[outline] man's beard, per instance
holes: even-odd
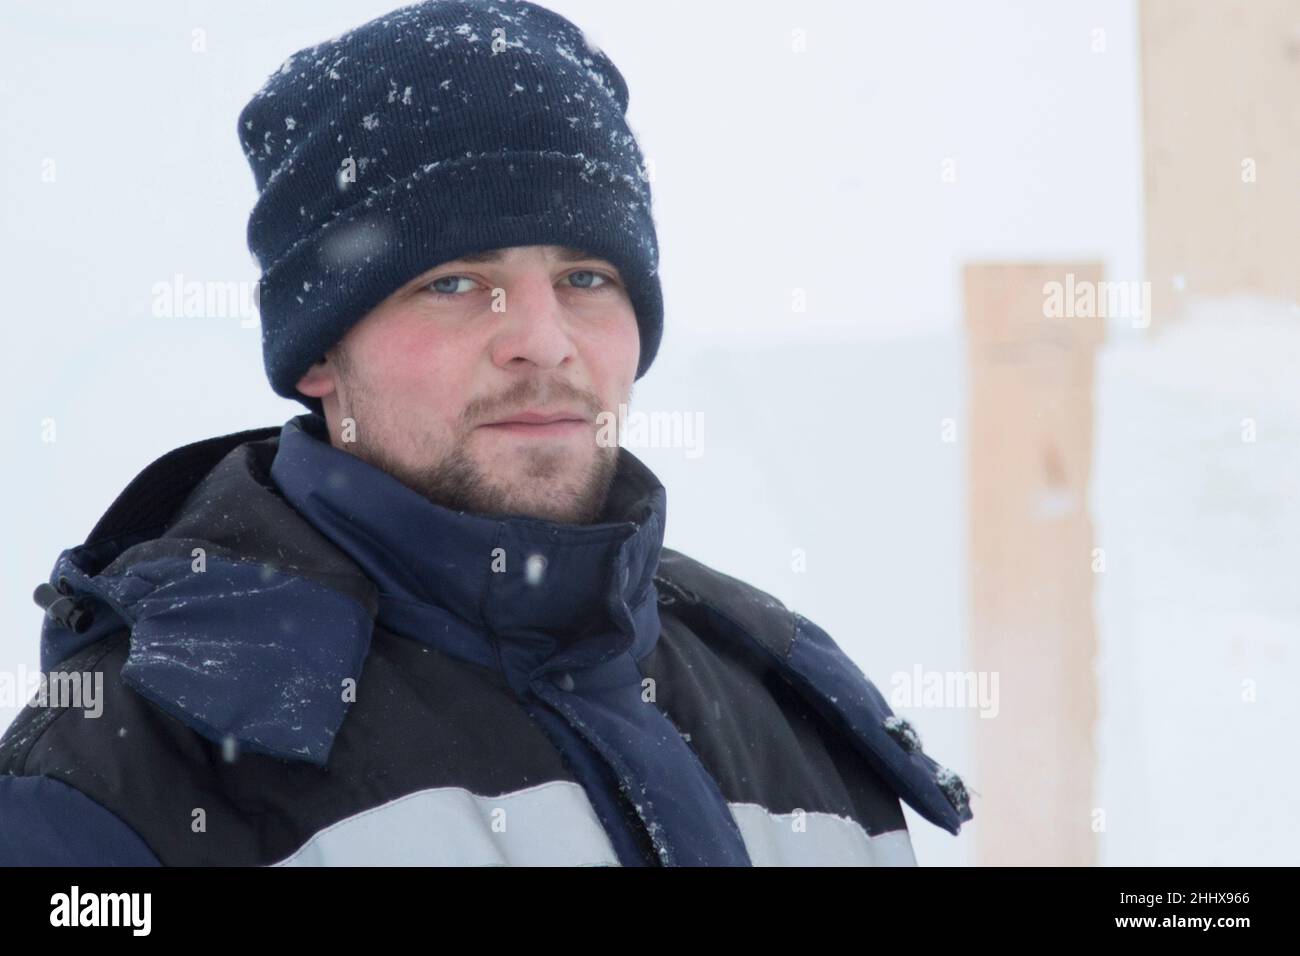
[[[536,498],[523,502],[517,489],[497,482],[459,444],[433,467],[413,469],[390,458],[383,449],[358,442],[354,447],[355,454],[401,481],[433,503],[454,510],[489,516],[520,515],[571,524],[591,524],[602,515],[617,468],[618,447],[598,447],[591,466],[576,489],[551,487],[548,483],[564,473],[562,449],[531,450],[525,453],[526,464],[516,478],[537,488]],[[358,432],[365,426],[358,419]]]
[[[345,449],[392,476],[433,503],[450,509],[488,516],[519,515],[570,524],[595,524],[602,516],[618,467],[619,445],[602,446],[591,436],[596,452],[587,471],[574,486],[556,487],[553,483],[567,472],[568,451],[561,447],[538,447],[521,450],[517,457],[524,465],[512,478],[535,489],[535,495],[524,501],[517,488],[495,479],[467,451],[464,440],[438,457],[439,448],[424,440],[416,451],[420,457],[437,458],[435,465],[414,468],[390,455],[377,429],[372,392],[356,378],[345,358],[337,367],[350,400],[348,409],[340,406],[340,415],[354,419],[357,440],[344,445]],[[535,398],[535,390],[521,383],[498,402],[512,408]]]

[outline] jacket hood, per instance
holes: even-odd
[[[156,460],[127,486],[83,544],[60,553],[49,582],[93,612],[92,622],[80,632],[48,614],[42,629],[42,668],[48,670],[77,651],[127,626],[131,630],[130,652],[121,676],[134,689],[214,741],[259,752],[323,763],[347,708],[340,689],[345,678],[356,677],[368,651],[377,605],[375,585],[285,502],[268,479],[281,428],[266,428],[219,437],[179,448]]]

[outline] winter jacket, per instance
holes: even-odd
[[[915,865],[900,798],[928,821],[956,834],[972,814],[963,782],[922,751],[917,735],[822,629],[771,596],[662,546],[667,501],[661,482],[625,447],[601,521],[585,526],[467,513],[435,505],[390,475],[329,443],[321,417],[308,413],[275,427],[223,436],[174,449],[135,477],[80,546],[63,551],[36,599],[45,606],[40,667],[51,676],[103,675],[97,708],[50,698],[32,701],[0,739],[0,864],[153,865],[513,864],[518,865]]]

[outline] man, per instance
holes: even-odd
[[[640,150],[624,122],[629,92],[614,64],[565,19],[535,5],[437,0],[410,6],[290,57],[241,112],[239,131],[260,191],[248,238],[260,262],[264,357],[272,388],[311,409],[280,426],[213,438],[169,452],[134,479],[81,546],[64,551],[36,598],[46,608],[41,667],[52,675],[103,675],[99,712],[35,701],[0,739],[0,863],[131,864],[553,864],[586,865],[915,864],[899,798],[954,835],[972,815],[962,781],[922,752],[918,737],[820,627],[758,590],[663,547],[666,491],[644,464],[609,437],[609,419],[653,360],[663,327],[656,240]]]

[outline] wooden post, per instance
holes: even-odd
[[[1093,435],[1094,354],[1104,335],[1103,317],[1049,316],[1053,302],[1044,287],[1053,281],[1075,294],[1063,305],[1073,312],[1089,282],[1096,291],[1104,273],[1100,264],[968,264],[963,275],[969,374],[968,508],[971,654],[975,670],[998,673],[998,712],[994,718],[975,716],[976,769],[972,783],[977,792],[976,863],[980,865],[1093,865],[1098,855],[1092,825],[1097,684],[1093,669],[1097,646],[1093,616],[1094,546],[1087,502]]]
[[[1153,328],[1179,316],[1186,296],[1252,293],[1293,302],[1300,300],[1300,267],[1296,264],[1300,237],[1300,0],[1218,0],[1211,2],[1140,0],[1147,277],[1152,281]]]

